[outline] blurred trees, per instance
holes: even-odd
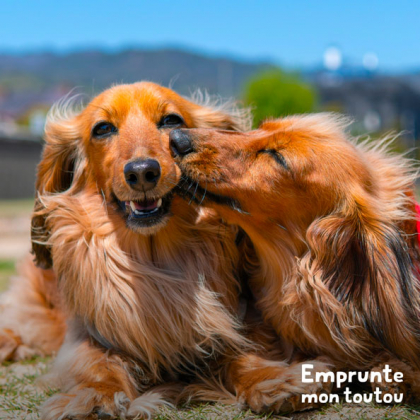
[[[310,112],[314,110],[316,103],[316,93],[313,87],[301,80],[299,76],[291,74],[285,73],[279,69],[274,69],[258,74],[249,80],[245,87],[244,99],[245,105],[253,107],[254,123],[255,127],[264,119],[272,117],[277,117],[294,114]]]

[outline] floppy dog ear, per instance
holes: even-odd
[[[252,125],[252,117],[249,108],[239,108],[234,101],[229,101],[223,102],[218,98],[213,99],[210,95],[204,94],[200,91],[196,91],[192,96],[190,101],[194,102],[192,109],[192,117],[196,127],[205,128],[215,128],[238,131],[247,131],[251,129]]]
[[[418,317],[420,313],[418,278],[418,272],[410,256],[414,251],[408,247],[405,233],[393,222],[380,217],[370,206],[367,200],[358,200],[352,207],[319,219],[312,223],[307,232],[307,238],[310,250],[305,269],[312,279],[320,279],[322,285],[330,291],[317,299],[325,309],[329,304],[330,292],[355,319],[351,321],[364,326],[375,339],[399,357],[417,362],[420,353]],[[323,316],[330,317],[328,324],[335,329],[335,337],[343,337],[343,348],[346,334],[338,328],[346,328],[332,319],[337,310],[323,311]],[[331,308],[336,303],[331,302]],[[407,209],[407,214],[412,210]]]
[[[78,116],[61,116],[59,111],[53,108],[48,117],[45,129],[45,144],[40,164],[38,166],[36,185],[36,194],[34,210],[32,220],[32,229],[31,233],[32,239],[32,252],[35,257],[35,262],[39,267],[47,269],[52,267],[52,261],[50,248],[47,244],[49,235],[45,224],[48,212],[43,202],[43,198],[49,195],[62,193],[68,190],[72,185],[74,179],[75,169],[80,157],[78,151],[78,142],[80,135]]]

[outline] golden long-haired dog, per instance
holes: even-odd
[[[327,357],[334,369],[374,369],[388,362],[392,368],[403,372],[407,391],[419,396],[420,338],[419,250],[414,197],[415,165],[404,157],[389,153],[384,142],[372,146],[352,141],[345,131],[343,118],[328,114],[305,115],[264,122],[257,130],[245,133],[203,129],[175,130],[170,133],[172,151],[185,175],[185,183],[179,184],[187,198],[213,208],[229,223],[240,226],[247,234],[255,250],[255,257],[251,251],[246,254],[249,282],[264,317],[275,329],[293,358],[323,355]]]
[[[46,144],[38,170],[36,203],[33,221],[33,249],[38,269],[27,263],[27,271],[7,295],[2,321],[3,328],[0,347],[4,358],[19,359],[29,353],[48,353],[59,348],[67,322],[66,339],[59,352],[53,371],[62,392],[48,400],[43,409],[43,419],[86,418],[90,415],[132,417],[149,414],[164,400],[164,389],[143,393],[159,384],[168,384],[199,372],[205,374],[207,365],[229,350],[240,350],[246,342],[238,330],[239,285],[235,273],[238,256],[234,231],[221,225],[218,219],[199,212],[172,193],[180,178],[180,171],[169,152],[168,132],[175,127],[216,127],[235,130],[245,128],[247,120],[243,115],[194,103],[157,84],[143,83],[113,87],[95,98],[82,110],[75,112],[68,107],[57,107],[49,114],[45,134]]]
[[[322,386],[299,387],[298,370],[288,373],[276,336],[253,315],[252,304],[245,315],[240,302],[240,285],[237,278],[239,257],[235,232],[211,212],[195,209],[174,193],[181,180],[181,173],[169,150],[169,131],[175,128],[205,127],[238,130],[246,128],[247,115],[196,104],[154,83],[143,83],[115,86],[96,97],[83,109],[75,110],[65,105],[53,109],[46,124],[44,153],[38,169],[36,202],[32,225],[33,250],[38,268],[27,259],[22,274],[6,294],[0,325],[0,356],[15,360],[34,354],[49,354],[58,349],[65,335],[51,374],[46,379],[47,385],[57,385],[62,391],[43,404],[42,418],[48,420],[150,416],[158,406],[179,397],[240,402],[257,410],[275,408],[286,412],[299,391],[321,392]],[[329,367],[320,360],[315,362],[317,370],[326,371]],[[273,398],[273,379],[282,392]],[[249,324],[249,329],[242,328],[241,319]]]

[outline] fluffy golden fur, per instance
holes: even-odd
[[[165,116],[175,114],[181,117],[181,127],[220,127],[243,130],[248,122],[245,113],[193,103],[158,85],[144,83],[116,86],[98,96],[83,109],[75,110],[66,102],[50,111],[45,134],[46,146],[38,169],[36,206],[33,221],[33,249],[39,269],[26,260],[26,270],[5,295],[0,350],[3,359],[19,359],[31,354],[50,354],[59,349],[67,326],[66,340],[59,353],[51,379],[55,376],[63,392],[48,401],[43,409],[43,418],[50,419],[83,416],[95,410],[103,414],[135,416],[145,410],[149,412],[162,400],[163,390],[146,398],[139,395],[153,386],[175,380],[181,374],[192,375],[229,348],[239,349],[247,342],[238,332],[237,312],[239,288],[235,274],[235,265],[238,257],[233,230],[221,226],[219,220],[192,208],[171,193],[181,175],[169,153],[168,134],[170,127],[160,123]],[[168,211],[156,226],[130,228],[117,200],[149,200],[167,196]],[[152,156],[160,162],[162,175],[156,187],[146,194],[131,189],[124,179],[123,168],[127,160]],[[119,130],[112,140],[93,139],[92,127],[100,121],[111,121]]]
[[[374,369],[385,360],[403,370],[414,394],[420,397],[419,375],[412,375],[420,367],[419,290],[419,253],[416,226],[414,187],[417,171],[413,162],[399,155],[390,154],[386,140],[372,145],[353,141],[344,130],[346,120],[330,114],[305,115],[264,122],[257,130],[246,133],[198,129],[173,131],[172,148],[187,180],[182,186],[187,197],[217,210],[223,219],[242,228],[252,243],[246,255],[249,282],[265,319],[276,329],[291,357],[326,356],[333,369]],[[185,153],[177,149],[177,140],[181,135],[190,140],[190,149]],[[189,191],[184,185],[193,184]]]
[[[0,308],[0,363],[6,360],[17,361],[39,355],[43,356],[53,354],[57,352],[63,340],[66,327],[65,317],[57,287],[56,279],[52,270],[44,270],[35,266],[29,254],[18,266],[18,276],[11,279],[11,285],[8,291],[1,295]]]
[[[159,405],[184,398],[239,401],[257,410],[270,409],[270,405],[283,406],[286,400],[305,390],[295,385],[296,375],[283,375],[283,363],[273,370],[272,364],[283,358],[278,349],[271,351],[268,342],[275,343],[277,339],[270,329],[258,338],[249,331],[246,338],[240,323],[239,284],[236,276],[239,254],[235,243],[236,231],[223,223],[212,212],[195,209],[173,193],[182,175],[169,152],[169,130],[178,127],[214,127],[232,130],[246,129],[247,114],[193,103],[158,85],[146,82],[113,87],[92,100],[86,107],[75,111],[65,103],[53,109],[47,121],[43,157],[38,169],[36,202],[32,225],[33,250],[38,268],[27,262],[28,272],[7,295],[10,304],[2,315],[3,334],[0,338],[0,348],[4,358],[20,359],[26,350],[46,355],[58,349],[65,333],[64,343],[60,349],[52,371],[45,379],[48,385],[56,384],[62,391],[45,402],[41,417],[48,420],[86,418],[106,416],[123,418],[150,417]],[[125,172],[126,165],[133,159],[153,158],[160,163],[160,177],[153,189],[132,188]],[[159,216],[152,224],[133,218],[131,201],[142,208],[161,201]],[[269,383],[274,380],[282,384],[285,393],[273,396]],[[328,365],[316,361],[319,370],[328,370]],[[249,389],[245,393],[240,386],[245,379]],[[28,319],[31,332],[21,328]],[[45,337],[45,345],[40,344],[40,337]],[[270,367],[261,373],[261,366]]]

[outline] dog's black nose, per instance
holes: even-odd
[[[193,150],[192,144],[189,135],[187,131],[182,129],[176,129],[171,131],[169,135],[170,143],[170,147],[174,156],[184,156],[192,152]]]
[[[139,160],[132,161],[126,164],[124,168],[124,173],[127,184],[132,188],[141,191],[147,191],[153,189],[156,185],[159,179],[161,174],[161,170],[159,162],[153,159]]]

